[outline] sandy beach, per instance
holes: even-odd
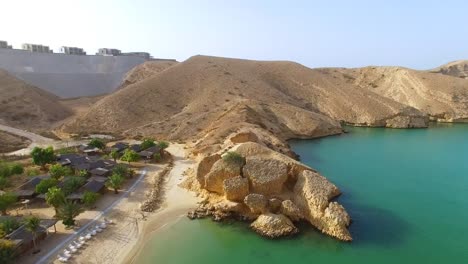
[[[183,173],[189,168],[194,166],[194,162],[185,158],[185,153],[183,145],[173,144],[168,149],[174,159],[174,166],[165,179],[164,190],[163,194],[165,197],[160,209],[152,213],[142,213],[140,209],[141,203],[147,199],[147,194],[151,188],[154,177],[157,177],[162,170],[161,166],[146,165],[147,173],[145,178],[128,197],[124,199],[106,215],[106,218],[114,220],[115,224],[110,226],[87,243],[87,246],[83,249],[71,259],[71,263],[97,263],[102,264],[131,263],[137,255],[144,244],[152,235],[153,231],[176,221],[179,217],[184,216],[189,209],[196,207],[198,199],[190,192],[178,186],[183,179]]]

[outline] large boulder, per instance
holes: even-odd
[[[244,178],[239,175],[233,178],[231,178],[224,180],[223,185],[223,190],[227,199],[233,201],[243,201],[245,197],[249,194],[249,184],[248,179]]]
[[[198,163],[197,172],[197,179],[200,184],[200,185],[203,189],[205,186],[205,177],[211,170],[215,162],[221,159],[221,155],[217,154],[214,155],[205,157]]]
[[[285,200],[281,203],[281,207],[280,212],[288,217],[293,221],[298,221],[302,219],[303,217],[303,215],[299,207],[290,200]]]
[[[221,194],[224,194],[223,185],[224,180],[235,177],[240,175],[241,169],[240,165],[232,163],[226,162],[221,159],[214,163],[209,173],[205,175],[205,181],[204,188],[209,191],[214,192]]]
[[[342,206],[335,202],[330,203],[330,200],[340,194],[339,189],[324,177],[313,171],[304,171],[299,174],[294,190],[294,203],[299,207],[305,218],[313,225],[324,233],[345,241],[351,241],[352,238],[347,228],[350,222],[348,215]]]
[[[230,141],[233,143],[238,144],[236,143],[254,142],[258,142],[259,140],[258,136],[254,133],[250,131],[244,131],[246,132],[242,132],[238,133],[230,138]]]
[[[265,196],[260,194],[253,193],[248,195],[244,198],[244,203],[249,207],[250,211],[254,214],[261,214],[265,212],[266,212],[268,202]]]
[[[271,238],[275,238],[294,234],[298,232],[298,230],[291,221],[285,216],[281,214],[275,214],[270,213],[266,214],[262,214],[251,224],[251,228],[263,236]]]
[[[288,178],[288,167],[284,162],[274,159],[258,157],[248,157],[245,166],[243,167],[243,171],[244,177],[248,178],[250,183],[252,192],[267,195],[281,194],[284,184]]]

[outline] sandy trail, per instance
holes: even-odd
[[[87,140],[80,140],[60,141],[44,137],[40,135],[27,131],[0,124],[0,130],[19,136],[27,138],[33,142],[27,147],[13,152],[7,153],[7,155],[19,155],[17,156],[27,155],[31,152],[34,147],[46,147],[51,146],[55,149],[59,149],[69,147],[78,146],[84,144],[88,142]]]
[[[116,225],[111,226],[88,243],[87,247],[72,259],[71,263],[95,263],[104,264],[127,263],[132,262],[133,258],[136,256],[146,240],[151,236],[151,232],[169,223],[175,222],[180,216],[185,214],[189,209],[196,207],[198,199],[190,192],[177,186],[183,179],[183,173],[195,164],[194,162],[185,158],[185,152],[182,145],[178,144],[173,144],[167,149],[174,156],[174,167],[167,176],[165,184],[165,200],[159,210],[144,217],[139,208],[142,202],[146,200],[146,194],[150,191],[152,180],[159,173],[161,169],[152,165],[147,165],[147,175],[144,180],[132,193],[110,212],[107,218],[112,219],[116,222]]]

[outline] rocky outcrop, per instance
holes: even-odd
[[[251,224],[251,228],[263,236],[271,238],[275,238],[294,234],[298,232],[298,230],[291,221],[285,216],[281,214],[273,214],[270,213],[266,214],[262,214]]]
[[[272,150],[258,143],[246,142],[233,147],[228,151],[235,152],[245,158],[245,163],[232,164],[222,159],[214,158],[204,159],[204,169],[199,168],[197,178],[203,181],[207,196],[206,203],[198,209],[192,212],[189,216],[194,218],[211,215],[216,221],[229,217],[246,220],[256,220],[251,224],[252,228],[260,234],[271,238],[297,233],[297,229],[291,222],[306,220],[322,232],[341,240],[350,241],[352,237],[347,229],[351,221],[343,206],[331,200],[340,194],[339,189],[318,173],[287,156]],[[208,173],[206,170],[211,162],[216,159]]]
[[[266,212],[267,206],[267,200],[264,195],[253,193],[248,195],[244,198],[244,202],[248,207],[253,214],[261,214],[265,212]]]
[[[212,167],[215,162],[221,159],[221,155],[217,154],[209,156],[203,158],[198,164],[197,171],[197,179],[200,184],[200,185],[203,189],[205,186],[205,175],[209,173],[210,172]]]
[[[341,240],[349,241],[352,240],[351,236],[347,228],[350,223],[350,218],[342,206],[335,202],[330,203],[330,200],[340,194],[340,192],[336,186],[331,183],[324,177],[312,171],[303,171],[299,176],[296,184],[294,188],[294,201],[304,214],[304,217],[313,225],[326,234],[333,236]]]
[[[245,197],[249,194],[249,184],[248,179],[244,178],[240,176],[236,176],[236,177],[224,180],[223,185],[223,190],[227,199],[233,201],[243,201]]]
[[[212,167],[210,172],[205,175],[204,180],[204,188],[209,191],[214,192],[221,194],[224,194],[223,186],[224,180],[235,177],[239,175],[241,171],[241,167],[237,164],[226,162],[222,159],[215,162]]]
[[[288,175],[288,169],[286,164],[278,160],[274,159],[269,159],[253,157],[248,159],[247,157],[246,164],[243,168],[243,172],[244,176],[248,178],[253,192],[267,195],[278,194],[282,192],[283,186],[287,179]]]
[[[280,212],[283,214],[288,217],[293,221],[298,221],[302,219],[303,219],[303,215],[301,211],[298,206],[294,204],[291,200],[285,200],[281,202]]]
[[[258,136],[254,133],[250,131],[245,131],[247,132],[241,132],[236,134],[230,138],[230,141],[235,144],[249,142],[258,142],[259,140]]]

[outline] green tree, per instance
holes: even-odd
[[[83,203],[89,208],[91,208],[97,201],[99,197],[99,194],[97,193],[92,192],[88,191],[85,191],[83,197]]]
[[[126,149],[122,157],[121,158],[122,161],[133,162],[138,161],[140,157],[135,151],[130,149]]]
[[[235,164],[239,166],[243,166],[245,163],[245,158],[238,153],[236,152],[230,151],[223,155],[222,159],[226,162],[231,164]]]
[[[120,156],[119,152],[115,150],[113,150],[110,152],[110,156],[114,161],[115,163],[116,161]]]
[[[48,147],[44,149],[39,147],[34,147],[34,148],[31,152],[32,160],[33,158],[33,163],[40,166],[44,169],[45,169],[45,165],[53,162],[56,158],[52,147]]]
[[[53,187],[49,188],[47,193],[46,194],[46,203],[50,206],[54,207],[56,214],[57,214],[58,207],[64,203],[65,203],[66,199],[64,192],[60,188],[56,187]]]
[[[14,254],[16,246],[14,242],[10,240],[2,239],[0,239],[0,263],[8,264],[13,263],[14,258]]]
[[[20,224],[15,218],[11,217],[7,217],[7,218],[0,220],[0,238],[2,238],[9,234],[15,230],[20,227]]]
[[[50,165],[49,173],[51,176],[52,177],[58,180],[59,179],[62,177],[67,176],[69,176],[73,174],[73,173],[70,167],[59,165],[61,164],[55,164],[51,166]]]
[[[25,229],[31,233],[33,237],[33,243],[34,251],[36,251],[37,245],[36,247],[36,242],[37,234],[39,230],[40,226],[40,220],[38,217],[34,216],[30,216],[25,218],[24,223]]]
[[[12,193],[8,192],[0,195],[0,210],[2,214],[2,215],[6,215],[7,213],[8,208],[12,206],[17,200],[17,196]]]
[[[108,179],[106,182],[106,186],[109,188],[113,189],[116,195],[118,193],[118,189],[120,189],[124,182],[124,177],[119,174],[113,173]]]
[[[144,150],[154,146],[156,146],[156,144],[154,140],[152,139],[144,139],[140,146],[141,146],[141,149]]]
[[[169,143],[165,141],[160,141],[159,140],[158,145],[162,150],[164,150],[169,147]]]
[[[79,176],[67,176],[64,181],[63,188],[62,188],[66,196],[67,195],[68,195],[79,189],[82,185],[83,186],[86,181],[86,178]]]
[[[99,149],[103,149],[105,148],[105,144],[102,140],[97,138],[93,138],[89,143],[88,145]]]
[[[74,226],[75,224],[75,219],[78,215],[84,211],[82,207],[78,204],[70,201],[67,201],[58,207],[57,215],[58,219],[62,220],[63,224],[68,227]]]
[[[112,172],[113,174],[117,174],[123,177],[127,177],[129,173],[130,170],[126,165],[122,164],[118,164],[113,168]]]
[[[49,179],[44,179],[39,182],[40,183],[35,186],[36,193],[44,194],[48,192],[49,188],[56,186],[57,186],[58,182],[58,180],[54,178],[47,178]]]

